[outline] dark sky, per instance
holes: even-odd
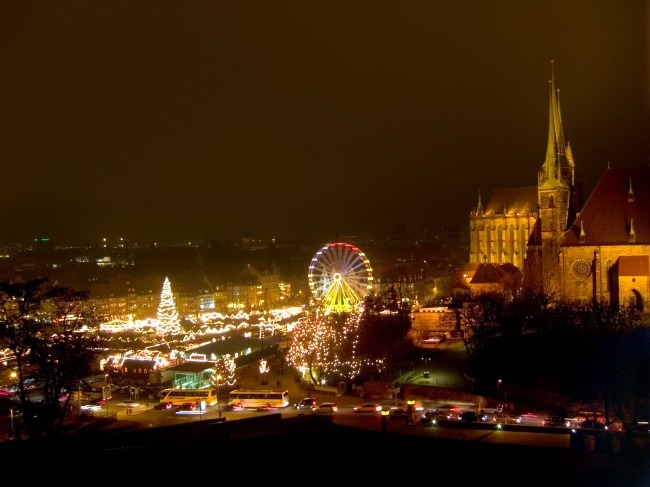
[[[11,243],[47,236],[60,243],[89,242],[102,237],[165,242],[237,239],[244,234],[258,238],[333,240],[338,236],[388,229],[398,224],[441,226],[466,224],[480,192],[486,197],[492,188],[534,185],[546,150],[551,59],[560,96],[564,129],[588,194],[607,167],[650,163],[650,101],[648,0],[574,0],[284,1],[51,1],[3,2],[0,6],[0,160],[2,175],[0,241]]]

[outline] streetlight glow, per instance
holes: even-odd
[[[500,387],[502,383],[502,379],[498,379],[497,384],[497,407],[498,409],[502,409],[503,408],[499,408],[500,404]]]

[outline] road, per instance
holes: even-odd
[[[448,341],[419,350],[420,360],[415,360],[413,370],[404,369],[396,380],[396,384],[412,383],[420,385],[449,388],[451,398],[455,390],[469,390],[469,383],[462,373],[462,363],[464,359],[463,341],[455,340]],[[296,380],[297,372],[281,362],[280,357],[270,357],[268,372],[262,373],[254,364],[238,371],[240,387],[250,389],[279,388],[288,389],[291,403],[297,403],[304,397],[310,396],[315,397],[318,403],[331,400],[336,401],[341,409],[335,420],[343,419],[347,415],[345,411],[362,402],[361,398],[352,393],[341,396],[337,396],[311,391],[303,381]],[[176,415],[172,412],[152,410],[154,403],[148,401],[144,398],[132,399],[128,395],[121,395],[114,391],[113,398],[96,412],[88,413],[97,418],[113,418],[123,421],[136,421],[147,427],[161,426],[195,420],[218,417],[218,408],[213,407],[196,415]],[[228,399],[224,393],[220,399],[222,406],[222,417],[231,420],[265,413],[258,412],[226,411]],[[414,397],[416,405],[424,409],[435,408],[450,405],[447,399],[444,404],[434,401],[424,400]],[[457,401],[452,405],[465,409],[476,408],[474,404]],[[396,405],[398,400],[378,400],[386,409]],[[548,416],[548,411],[539,408],[534,410],[526,410],[542,417]],[[298,414],[292,407],[282,412],[283,417]],[[71,420],[81,422],[84,418],[70,418]],[[9,430],[8,420],[5,430]],[[428,377],[423,372],[429,372]]]
[[[506,429],[498,429],[495,424],[471,423],[459,421],[442,422],[436,426],[419,424],[420,411],[415,413],[413,423],[409,424],[403,419],[396,420],[390,416],[385,420],[380,413],[355,413],[353,407],[361,403],[358,399],[349,397],[337,397],[336,400],[339,407],[338,411],[330,416],[335,424],[377,431],[381,431],[384,426],[381,421],[386,421],[385,431],[441,438],[491,443],[528,445],[563,448],[570,448],[570,429],[558,430],[540,427],[536,428],[510,424]],[[118,419],[141,422],[141,427],[149,428],[201,421],[213,421],[220,417],[217,406],[208,407],[205,411],[180,414],[173,411],[157,410],[150,407],[139,406],[128,416],[125,409],[117,412]],[[313,413],[291,407],[268,411],[246,410],[221,410],[222,421],[233,421],[266,415],[279,414],[285,419]],[[387,411],[395,404],[391,401],[383,401]],[[94,413],[99,416],[106,412]]]

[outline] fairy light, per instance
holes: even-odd
[[[157,313],[159,323],[158,334],[162,335],[165,334],[179,334],[181,330],[180,321],[171,289],[171,284],[167,276],[164,281]]]
[[[302,373],[304,379],[313,383],[327,383],[328,378],[336,375],[352,378],[359,374],[361,367],[361,363],[355,356],[355,352],[358,341],[358,330],[360,314],[356,313],[346,313],[342,314],[332,313],[323,314],[313,309],[306,318],[297,324],[292,333],[291,343],[287,355],[288,362]]]

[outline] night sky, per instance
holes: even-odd
[[[569,141],[587,195],[607,167],[650,163],[650,39],[648,21],[650,0],[606,0],[254,1],[44,1],[1,2],[0,9],[0,161],[2,172],[0,243],[26,242],[35,237],[49,237],[58,243],[86,243],[105,237],[144,242],[178,242],[239,239],[243,235],[262,239],[331,241],[339,236],[382,231],[401,224],[440,227],[466,225],[480,193],[486,198],[494,187],[533,186],[546,153],[551,59],[560,96],[565,138]]]

